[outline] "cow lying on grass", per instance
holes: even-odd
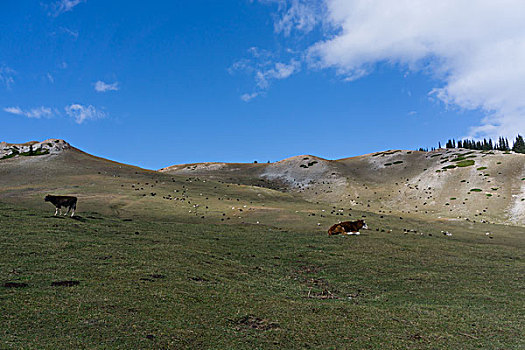
[[[348,221],[339,223],[332,226],[328,231],[328,236],[340,234],[357,235],[361,233],[358,231],[362,228],[364,229],[368,229],[368,227],[364,220],[358,220],[356,221]]]
[[[77,201],[77,197],[69,196],[61,196],[47,195],[44,200],[47,202],[50,202],[55,205],[56,209],[54,216],[55,215],[56,216],[58,212],[61,216],[62,212],[62,207],[67,207],[68,209],[66,213],[63,215],[67,215],[72,209],[72,212],[71,217],[73,217],[75,213]]]

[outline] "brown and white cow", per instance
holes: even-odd
[[[335,224],[328,229],[328,235],[346,234],[351,235],[358,235],[360,234],[359,230],[363,228],[364,229],[368,229],[368,227],[364,220],[358,220],[356,221],[348,221]]]
[[[50,202],[55,205],[56,209],[54,216],[55,215],[56,216],[58,212],[61,216],[62,212],[62,207],[67,207],[68,209],[66,213],[63,215],[67,215],[72,209],[72,212],[71,217],[73,217],[75,213],[77,201],[77,197],[71,196],[64,196],[46,195],[45,199],[43,199],[47,202]]]

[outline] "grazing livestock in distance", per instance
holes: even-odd
[[[328,235],[347,234],[351,235],[353,234],[358,235],[360,234],[359,230],[362,228],[364,229],[368,229],[368,227],[364,220],[358,220],[356,221],[348,221],[339,223],[332,226],[328,231]]]
[[[69,196],[63,196],[47,195],[44,200],[47,202],[50,202],[55,205],[56,209],[54,216],[55,215],[56,217],[57,213],[62,214],[62,206],[68,208],[67,212],[63,215],[67,215],[72,209],[72,212],[71,217],[73,217],[75,213],[77,201],[77,197]]]

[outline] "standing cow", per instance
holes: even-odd
[[[72,212],[71,217],[73,217],[75,213],[77,201],[77,197],[71,196],[63,196],[47,195],[44,200],[47,202],[50,202],[55,205],[56,209],[54,216],[55,215],[56,216],[58,212],[61,216],[62,212],[62,207],[67,207],[68,209],[66,213],[63,215],[67,215],[72,209]]]

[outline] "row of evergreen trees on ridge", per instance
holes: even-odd
[[[525,142],[522,136],[518,135],[515,140],[511,148],[507,138],[500,137],[496,142],[491,139],[476,140],[471,140],[467,139],[461,140],[449,139],[446,144],[444,148],[460,148],[476,150],[486,150],[513,151],[517,153],[525,153]],[[420,151],[428,151],[428,149],[419,148]],[[443,148],[440,142],[438,148]],[[432,150],[436,150],[433,147]]]

